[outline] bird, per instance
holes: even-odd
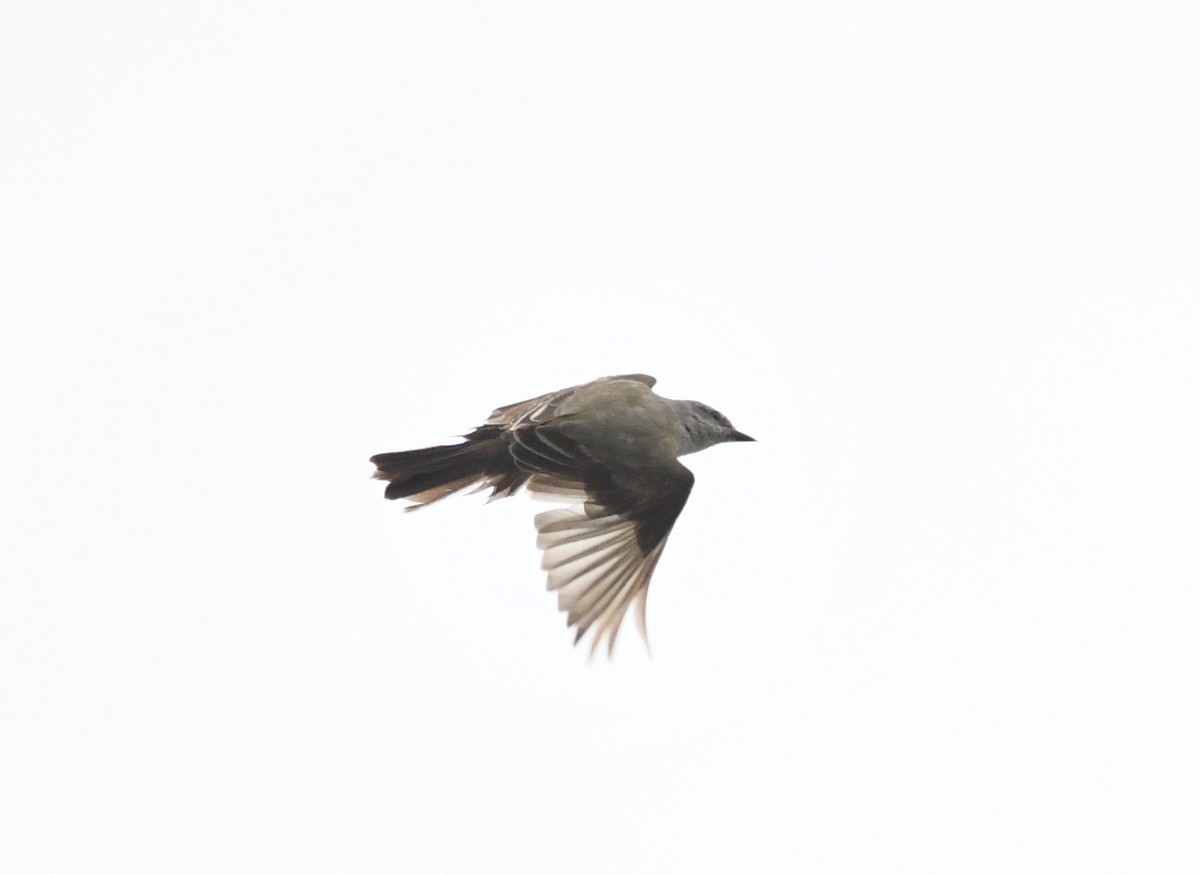
[[[543,553],[542,569],[548,572],[547,589],[557,593],[559,609],[567,614],[567,626],[575,629],[575,645],[591,630],[591,656],[604,638],[611,658],[621,624],[630,606],[636,604],[637,629],[648,650],[646,600],[649,583],[669,535],[693,488],[694,476],[677,458],[724,442],[755,441],[716,410],[702,402],[666,399],[652,391],[657,379],[642,373],[605,377],[497,408],[484,423],[463,436],[463,442],[374,455],[374,478],[388,482],[383,497],[408,501],[407,511],[416,510],[455,494],[491,490],[488,502],[513,495],[524,486],[533,497],[568,505],[536,514],[537,545]]]

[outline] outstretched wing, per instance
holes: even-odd
[[[671,530],[689,496],[694,480],[691,471],[673,459],[653,468],[589,471],[579,492],[575,484],[556,473],[534,475],[528,484],[532,493],[561,500],[566,495],[585,498],[583,505],[541,512],[535,519],[538,546],[544,551],[542,566],[548,573],[547,589],[558,592],[558,607],[567,613],[568,625],[576,628],[576,643],[593,628],[592,653],[606,636],[610,655],[623,619],[630,606],[636,603],[638,631],[647,644],[645,613],[648,585]]]

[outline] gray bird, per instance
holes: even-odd
[[[648,585],[668,536],[692,489],[695,475],[676,459],[720,443],[755,439],[735,429],[727,417],[702,402],[663,399],[651,390],[657,380],[641,373],[603,378],[500,408],[458,444],[375,455],[375,478],[388,481],[385,498],[409,500],[413,511],[459,491],[492,489],[488,501],[509,496],[525,485],[534,496],[574,505],[540,513],[534,518],[550,591],[558,591],[558,604],[576,631],[576,644],[593,626],[592,653],[606,635],[610,655],[628,606],[636,601],[638,630],[646,641],[645,608]]]

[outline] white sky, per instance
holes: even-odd
[[[1198,400],[1200,396],[1200,16],[1194,3],[865,4],[861,3],[240,3],[11,4],[0,29],[2,139],[0,617],[0,867],[7,871],[440,871],[1191,872],[1200,869]],[[366,457],[448,438],[478,424],[494,406],[610,373],[655,373],[663,395],[706,400],[761,442],[719,447],[687,460],[698,480],[650,589],[651,658],[628,626],[612,663],[575,648],[538,569],[530,499],[462,498],[410,516],[383,499]]]

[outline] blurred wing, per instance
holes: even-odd
[[[629,607],[636,602],[638,631],[647,644],[645,613],[648,586],[671,529],[688,498],[695,477],[677,460],[649,471],[593,472],[594,479],[585,485],[589,500],[581,506],[547,511],[537,515],[538,545],[544,552],[542,567],[548,571],[547,589],[558,592],[558,608],[567,613],[568,625],[576,628],[576,643],[594,627],[591,650],[594,654],[602,638],[607,637],[610,656],[622,621]],[[570,485],[552,477],[533,477],[528,486],[533,493],[557,498],[570,490]]]

